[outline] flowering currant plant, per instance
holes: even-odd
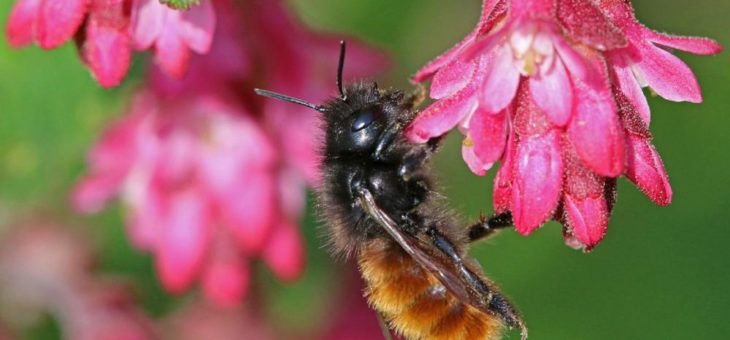
[[[485,0],[478,24],[462,41],[417,72],[412,80],[418,83],[431,80],[430,96],[437,101],[424,110],[408,129],[407,134],[413,142],[424,142],[456,127],[464,136],[462,151],[465,162],[476,175],[483,175],[497,162],[502,163],[494,181],[494,205],[497,212],[511,211],[518,232],[527,236],[551,218],[563,223],[566,244],[589,251],[604,238],[615,197],[616,177],[625,176],[658,205],[670,204],[672,191],[660,157],[652,144],[649,130],[650,112],[642,87],[647,87],[666,100],[699,103],[702,99],[697,81],[688,66],[667,51],[673,48],[696,54],[714,54],[722,51],[718,42],[705,38],[673,36],[648,29],[637,21],[629,0]]]
[[[4,338],[6,318],[28,318],[16,308],[46,311],[58,319],[62,334],[72,339],[156,339],[163,333],[182,339],[292,338],[292,334],[277,332],[260,305],[265,293],[246,300],[247,295],[269,288],[254,284],[257,264],[285,283],[299,279],[305,268],[306,253],[300,224],[304,215],[307,189],[320,185],[321,115],[314,110],[254,96],[254,87],[267,88],[299,98],[319,100],[334,94],[338,41],[344,38],[310,29],[289,12],[284,0],[14,0],[7,20],[6,41],[15,49],[34,45],[49,51],[72,41],[80,59],[100,86],[110,89],[123,83],[133,61],[144,64],[125,110],[100,132],[98,141],[88,149],[85,169],[68,194],[75,210],[86,215],[102,211],[115,199],[123,208],[124,227],[133,249],[150,254],[161,287],[171,294],[201,291],[162,320],[154,320],[137,307],[126,285],[109,284],[93,264],[96,253],[87,240],[55,222],[32,222],[3,231],[4,201],[0,202],[0,338]],[[460,42],[416,72],[411,81],[418,84],[429,83],[433,103],[423,109],[404,132],[412,143],[424,143],[457,128],[464,136],[460,153],[471,172],[482,177],[499,162],[493,188],[494,210],[511,213],[517,232],[527,236],[552,219],[562,224],[566,244],[589,252],[604,238],[616,197],[616,180],[624,175],[658,206],[672,202],[672,189],[650,131],[651,112],[645,92],[676,102],[701,103],[703,94],[691,69],[672,53],[672,49],[705,56],[719,53],[722,47],[712,39],[671,35],[651,30],[637,21],[630,0],[483,0],[481,15],[475,28]],[[327,339],[380,336],[376,318],[362,298],[362,285],[354,273],[338,281],[345,308],[312,337]],[[346,81],[373,76],[387,67],[387,58],[375,49],[348,36]]]

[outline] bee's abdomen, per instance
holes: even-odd
[[[461,301],[445,289],[436,278],[422,268],[393,241],[377,239],[369,242],[361,248],[358,259],[361,272],[367,284],[366,295],[369,302],[390,324],[398,333],[408,339],[500,339],[504,325],[501,319],[493,315],[485,313]]]

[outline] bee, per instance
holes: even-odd
[[[379,89],[377,83],[357,82],[343,88],[342,77],[345,55],[345,41],[341,45],[336,84],[340,95],[321,105],[267,90],[255,89],[256,94],[304,106],[322,113],[326,131],[323,148],[323,182],[318,191],[319,210],[327,224],[327,233],[335,255],[346,257],[356,256],[360,271],[366,284],[365,295],[369,303],[396,333],[408,339],[499,339],[505,327],[520,328],[523,340],[528,336],[526,326],[512,305],[485,276],[477,262],[466,254],[468,245],[512,224],[511,214],[505,213],[482,219],[468,228],[459,227],[452,215],[445,210],[439,194],[432,189],[433,183],[428,170],[428,161],[438,148],[441,138],[435,138],[424,144],[409,144],[402,132],[417,114],[417,107],[425,96],[423,92],[406,95],[403,91]]]

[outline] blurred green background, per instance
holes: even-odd
[[[715,57],[679,56],[691,66],[702,85],[705,101],[700,105],[667,102],[657,97],[650,98],[654,142],[663,157],[674,191],[674,202],[668,207],[656,207],[625,179],[620,181],[619,198],[606,240],[589,255],[564,247],[559,226],[551,222],[528,239],[508,230],[472,249],[489,274],[520,309],[530,329],[530,339],[703,339],[726,338],[730,332],[726,315],[730,302],[730,200],[729,152],[730,138],[730,57],[725,53]],[[13,51],[4,40],[0,41],[0,203],[3,217],[42,212],[87,226],[98,237],[103,271],[131,275],[143,304],[152,315],[162,315],[180,301],[164,295],[156,282],[149,258],[129,248],[122,226],[119,207],[91,217],[74,216],[67,203],[68,190],[83,169],[83,156],[104,125],[119,114],[132,90],[140,80],[142,59],[137,59],[131,76],[121,88],[106,91],[99,88],[79,61],[71,44],[47,53],[35,47]],[[392,53],[394,67],[379,83],[408,88],[407,77],[430,59],[459,41],[476,23],[481,1],[403,0],[298,0],[290,2],[294,11],[315,28],[357,36]],[[258,278],[271,302],[270,312],[279,322],[306,329],[311,316],[325,315],[327,292],[341,274],[331,261],[315,234],[316,223],[310,211],[303,227],[308,238],[309,264],[304,278],[295,285],[280,285],[261,267]],[[708,36],[730,46],[730,1],[721,1],[633,0],[640,21],[655,29],[679,34]],[[491,210],[491,174],[483,178],[473,176],[461,160],[458,137],[454,135],[437,159],[438,174],[452,205],[469,220]],[[0,3],[0,23],[3,28],[12,0]],[[29,334],[29,338],[45,338],[46,330]]]

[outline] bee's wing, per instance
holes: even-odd
[[[463,281],[459,276],[454,267],[439,259],[435,259],[432,251],[426,251],[427,247],[419,239],[401,231],[393,220],[376,203],[371,193],[367,190],[360,191],[360,204],[370,217],[377,221],[402,248],[425,269],[435,276],[448,290],[461,300],[467,302],[480,308],[485,303],[478,301],[474,301],[468,291]]]
[[[448,290],[460,300],[488,313],[496,313],[502,317],[510,327],[520,327],[522,340],[527,339],[527,329],[523,321],[508,302],[486,281],[474,272],[470,266],[464,266],[468,259],[460,266],[449,260],[445,254],[432,244],[423,242],[418,238],[403,232],[394,220],[377,205],[373,196],[366,188],[359,192],[360,204],[370,217],[377,221],[400,246],[422,267],[427,270],[439,280],[444,286]]]

